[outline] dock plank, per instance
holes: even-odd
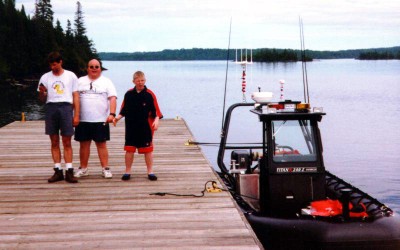
[[[184,120],[165,119],[160,121],[160,129],[155,133],[154,170],[160,178],[154,183],[147,179],[144,157],[136,154],[131,181],[125,182],[120,180],[124,170],[124,127],[123,122],[111,128],[111,140],[108,144],[110,158],[109,163],[114,176],[112,179],[103,179],[95,145],[91,146],[91,157],[89,162],[90,176],[79,179],[79,183],[73,184],[62,182],[48,184],[47,179],[52,173],[52,163],[49,138],[44,133],[44,121],[14,122],[0,129],[0,249],[58,249],[62,248],[97,249],[263,249],[252,230],[228,192],[212,193],[205,193],[204,197],[174,196],[157,196],[152,193],[160,192],[201,195],[207,181],[215,181],[222,186],[218,177],[198,146],[184,146],[185,141],[194,138]],[[79,167],[79,144],[73,141],[74,159],[74,167]]]

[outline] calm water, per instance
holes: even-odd
[[[400,134],[398,130],[400,126],[400,61],[360,61],[348,59],[344,60],[327,60],[315,61],[307,64],[311,106],[323,107],[326,114],[320,125],[323,140],[325,164],[328,170],[370,194],[400,213]],[[196,140],[200,142],[219,142],[222,118],[226,62],[220,61],[195,61],[183,62],[179,61],[161,62],[117,62],[105,61],[104,66],[109,69],[103,73],[112,79],[118,91],[119,106],[126,90],[133,87],[132,74],[137,70],[145,71],[147,78],[147,86],[157,94],[160,106],[166,118],[183,117],[188,124]],[[280,90],[279,80],[285,79],[284,92],[284,99],[303,100],[301,63],[255,63],[247,68],[247,100],[251,102],[250,93],[256,91],[259,86],[261,90],[274,92],[274,100],[279,100]],[[244,109],[232,120],[231,130],[236,134],[230,141],[250,141],[246,138],[258,139],[261,135],[261,128],[256,116]],[[241,66],[229,62],[228,84],[226,99],[226,109],[233,103],[242,102],[241,81]],[[18,101],[11,110],[18,120],[21,112],[25,110],[28,119],[39,119],[42,112],[36,101],[27,96],[27,101]],[[203,146],[203,151],[212,165],[216,167],[217,147]],[[10,103],[6,102],[1,104],[0,122],[10,118],[6,106]]]

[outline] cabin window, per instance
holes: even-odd
[[[311,162],[317,160],[317,152],[315,140],[314,131],[309,120],[280,120],[272,122],[273,130],[273,137],[274,153],[273,160],[276,162]]]

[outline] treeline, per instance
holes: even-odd
[[[117,61],[152,61],[175,60],[227,60],[227,50],[219,49],[208,49],[194,48],[192,49],[182,49],[172,50],[168,49],[156,52],[135,52],[131,53],[125,52],[117,53],[119,52],[100,52],[99,55],[102,60]],[[235,51],[230,49],[230,57],[234,56]]]
[[[64,68],[68,69],[79,75],[83,75],[88,59],[98,56],[93,43],[86,35],[86,31],[82,9],[80,2],[76,2],[77,8],[75,14],[73,28],[69,19],[65,30],[61,27],[59,20],[54,21],[54,14],[50,0],[37,0],[35,6],[35,11],[32,17],[26,14],[24,6],[18,11],[15,6],[15,0],[0,0],[0,83],[7,79],[37,78],[42,74],[50,69],[46,60],[49,53],[56,50],[62,53],[64,60]]]
[[[350,50],[330,51],[321,51],[305,50],[304,53],[300,50],[280,49],[272,49],[266,48],[250,50],[247,51],[248,60],[250,57],[250,53],[252,53],[253,61],[266,62],[280,62],[301,61],[304,56],[305,61],[310,61],[314,59],[337,59],[352,58],[359,59],[362,54],[371,52],[386,53],[397,55],[400,51],[400,46],[387,48]],[[166,50],[155,52],[132,52],[134,53],[125,52],[120,53],[114,52],[100,52],[99,55],[102,60],[117,61],[146,61],[179,60],[226,60],[228,57],[226,49],[206,49],[195,48],[191,49]],[[240,57],[240,49],[229,49],[229,60],[236,60],[237,57]],[[242,51],[242,55],[246,52]]]
[[[350,58],[359,59],[362,54],[368,54],[372,53],[387,54],[385,53],[394,54],[398,54],[400,51],[400,46],[394,46],[396,47],[381,48],[359,49],[355,50],[351,50],[329,51],[307,51],[307,54],[313,58],[318,59],[333,59]],[[372,59],[374,58],[369,58]]]
[[[102,60],[131,61],[149,61],[178,60],[224,60],[228,59],[233,60],[240,60],[241,55],[244,61],[245,59],[245,53],[247,53],[247,59],[253,58],[253,61],[269,61],[273,62],[282,61],[297,61],[301,59],[300,51],[285,49],[256,49],[252,51],[246,50],[248,51],[232,49],[229,50],[229,59],[227,54],[227,50],[221,49],[208,49],[195,48],[191,49],[166,50],[155,52],[135,52],[131,53],[125,52],[120,53],[116,52],[100,52],[99,55]],[[313,60],[309,57],[307,57],[308,60]]]
[[[359,57],[356,59],[363,60],[389,60],[396,59],[400,60],[400,51],[396,52],[398,53],[383,52],[374,51],[370,52],[360,53]]]

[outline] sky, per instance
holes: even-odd
[[[80,0],[83,12],[87,35],[93,42],[98,52],[131,52],[160,51],[167,49],[216,48],[224,49],[231,48],[241,49],[274,48],[301,49],[300,40],[299,16],[303,21],[304,44],[306,49],[323,51],[327,50],[334,51],[339,50],[373,48],[400,46],[400,0],[236,0]],[[69,19],[73,25],[78,1],[51,0],[55,20],[59,20],[65,31]],[[27,15],[33,16],[35,0],[16,0],[16,8],[20,9],[23,4]]]

